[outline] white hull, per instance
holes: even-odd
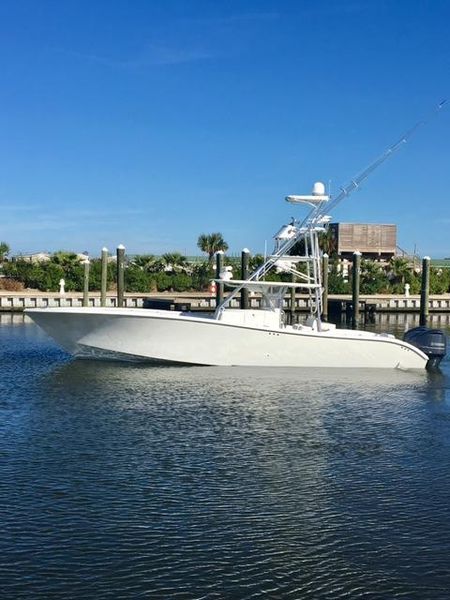
[[[377,368],[425,369],[428,358],[418,348],[389,336],[358,331],[344,330],[314,331],[309,328],[296,329],[291,327],[274,328],[262,326],[254,327],[223,322],[208,316],[147,309],[58,308],[28,310],[27,314],[66,350],[75,356],[99,358],[112,358],[202,365],[235,366]]]

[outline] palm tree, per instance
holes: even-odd
[[[264,262],[264,256],[261,254],[254,254],[256,255],[250,257],[249,266],[250,271],[252,272],[254,271],[261,266]]]
[[[6,242],[2,241],[1,243],[0,241],[0,262],[4,262],[4,261],[9,253],[10,252],[10,248],[8,244]]]
[[[178,252],[164,253],[161,258],[164,265],[164,270],[168,271],[177,272],[187,272],[189,269],[186,257]]]
[[[73,252],[61,251],[56,251],[51,257],[51,262],[55,264],[59,265],[63,268],[71,267],[71,268],[80,264],[80,258],[77,254]]]
[[[337,253],[337,240],[335,230],[331,227],[327,227],[327,229],[318,235],[318,241],[320,250],[324,253],[327,253],[330,258],[336,257]],[[305,254],[305,238],[300,238],[295,244],[289,252],[289,255],[294,256],[301,256]]]
[[[163,270],[163,265],[161,260],[151,254],[145,255],[137,255],[133,257],[132,263],[137,267],[146,272],[151,273],[159,272]]]
[[[407,282],[411,275],[411,266],[409,262],[405,258],[399,257],[393,257],[390,261],[390,270],[388,276],[394,283],[398,283],[403,285]]]
[[[395,256],[390,259],[387,276],[391,287],[394,292],[401,293],[404,291],[404,285],[407,283],[411,285],[411,293],[416,287],[416,280],[419,280],[417,274],[413,271],[411,263],[406,259],[402,257]]]
[[[217,232],[209,234],[201,234],[198,239],[197,244],[201,251],[208,255],[208,260],[209,264],[212,264],[213,258],[216,252],[220,251],[224,252],[228,250],[228,245],[220,232]]]
[[[325,253],[327,253],[330,258],[335,256],[337,249],[337,241],[335,231],[332,227],[328,227],[323,233],[319,234],[319,245],[321,250]]]
[[[361,283],[360,281],[361,292],[365,294],[371,294],[380,293],[383,289],[387,287],[387,280],[385,272],[379,263],[369,260],[362,260],[361,263]]]

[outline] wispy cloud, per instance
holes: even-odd
[[[63,218],[67,218],[79,220],[95,219],[98,218],[110,220],[120,220],[129,217],[148,215],[148,210],[130,208],[120,209],[108,207],[104,209],[84,209],[63,211],[59,213]]]
[[[213,26],[214,25],[229,25],[240,23],[262,22],[273,21],[281,17],[278,12],[256,12],[254,13],[245,13],[222,16],[216,16],[188,17],[178,20],[182,23]]]
[[[150,44],[140,53],[133,57],[124,59],[92,53],[86,53],[77,51],[57,50],[60,52],[71,56],[77,58],[85,60],[115,69],[136,70],[150,67],[175,65],[205,60],[213,58],[212,54],[204,50],[198,48],[178,47],[174,47],[163,45]]]
[[[175,18],[172,25],[179,33],[174,40],[172,33],[169,38],[160,42],[150,41],[143,41],[142,48],[133,55],[127,56],[114,55],[104,52],[86,52],[81,50],[54,48],[53,51],[110,68],[128,70],[138,70],[152,67],[178,65],[209,60],[222,55],[222,51],[211,51],[210,47],[206,49],[206,38],[210,39],[211,31],[215,29],[217,34],[221,29],[227,30],[229,25],[239,29],[257,23],[272,22],[281,16],[276,12],[254,12],[228,15]],[[196,30],[196,35],[192,36],[192,31]],[[209,34],[204,36],[204,29]]]
[[[111,225],[120,224],[127,220],[131,220],[136,217],[141,220],[144,215],[148,215],[148,211],[136,209],[123,209],[119,210],[107,208],[103,210],[99,209],[93,210],[88,209],[74,210],[73,209],[57,211],[49,209],[44,210],[39,206],[29,206],[15,207],[4,213],[2,205],[0,209],[4,215],[3,226],[10,232],[54,231],[71,229],[76,230],[85,229],[92,226],[97,227],[99,223]]]
[[[146,252],[157,247],[159,252],[171,251],[175,248],[184,253],[192,240],[183,241],[182,236],[177,234],[165,235],[163,224],[160,219],[152,217],[149,224],[144,216],[149,217],[148,211],[132,210],[119,211],[85,210],[54,214],[47,212],[11,215],[3,220],[3,229],[8,232],[8,240],[14,248],[13,254],[20,254],[38,251],[54,251],[59,248],[88,250],[95,255],[100,247],[105,245],[112,249],[119,243],[124,243],[130,253]]]
[[[30,212],[40,210],[40,207],[38,205],[26,204],[20,205],[11,203],[7,203],[3,204],[0,203],[0,210],[3,215],[6,213],[7,214],[21,212],[19,213]]]

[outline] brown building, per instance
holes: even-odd
[[[365,224],[343,223],[331,223],[329,227],[332,233],[332,240],[333,250],[343,259],[350,260],[355,251],[359,251],[364,258],[388,261],[396,254],[397,240],[397,226],[393,224]]]

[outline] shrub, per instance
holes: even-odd
[[[200,291],[202,290],[206,290],[209,284],[211,278],[215,277],[215,272],[212,270],[207,262],[199,264],[197,264],[194,266],[191,278],[191,287],[196,290]]]
[[[100,259],[93,259],[90,264],[89,285],[89,289],[93,291],[99,291],[101,288],[101,267],[102,263]],[[115,280],[116,276],[116,267],[115,263],[108,262],[107,269],[107,289],[111,289]]]
[[[430,293],[435,294],[443,294],[448,292],[449,288],[449,283],[450,275],[448,269],[434,268],[432,267],[430,270]]]
[[[172,276],[172,288],[177,292],[182,292],[187,290],[192,289],[192,277],[184,273],[177,273]]]
[[[138,267],[133,267],[131,266],[125,270],[124,278],[125,280],[125,288],[128,292],[141,293],[145,293],[150,291],[151,285],[151,279],[148,273]]]
[[[14,279],[3,277],[4,278],[0,278],[0,290],[11,291],[15,292],[16,291],[22,291],[24,288],[23,283]]]
[[[360,290],[362,294],[371,294],[380,293],[382,288],[387,286],[388,283],[386,274],[378,262],[366,260],[361,260]]]
[[[153,279],[156,285],[157,291],[161,292],[164,291],[168,291],[172,286],[172,279],[167,273],[163,272],[162,273],[158,273],[153,276]]]
[[[329,273],[328,282],[329,294],[346,294],[350,293],[351,286],[349,282],[344,280],[342,273],[338,271],[337,264],[332,262]]]

